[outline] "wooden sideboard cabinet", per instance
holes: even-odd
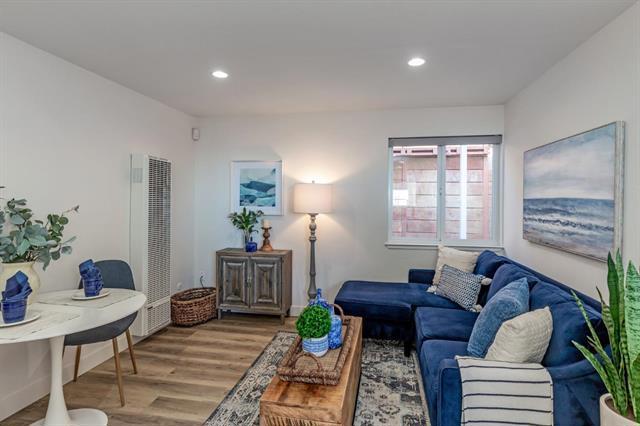
[[[259,252],[247,253],[242,249],[228,248],[216,252],[217,288],[217,300],[218,318],[221,319],[222,311],[279,315],[282,323],[289,312],[292,301],[292,250],[274,250],[270,252]]]

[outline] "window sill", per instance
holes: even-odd
[[[469,242],[465,243],[459,242],[444,242],[440,243],[436,242],[422,242],[400,241],[385,241],[385,247],[389,249],[420,250],[437,250],[439,245],[442,245],[463,250],[471,250],[484,249],[502,252],[504,252],[504,247],[495,243],[489,242]]]

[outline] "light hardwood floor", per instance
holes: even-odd
[[[190,328],[168,327],[134,346],[139,372],[133,376],[130,357],[126,351],[121,353],[126,406],[120,406],[113,358],[105,362],[79,377],[77,382],[70,382],[63,387],[69,409],[87,407],[98,408],[106,412],[109,417],[109,426],[134,425],[192,426],[201,425],[269,342],[278,330],[293,330],[295,318],[287,318],[284,326],[280,324],[279,318],[270,317],[226,314],[222,320],[215,320]],[[0,423],[4,426],[27,425],[45,416],[48,397],[45,397]]]

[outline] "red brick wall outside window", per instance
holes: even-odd
[[[493,153],[493,145],[446,145],[444,229],[443,239],[448,240],[491,240]],[[393,206],[392,237],[396,239],[404,239],[437,240],[438,168],[438,146],[433,146],[393,147]],[[460,167],[466,163],[466,167]]]

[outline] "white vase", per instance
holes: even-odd
[[[600,422],[601,426],[638,426],[639,423],[621,415],[617,413],[613,407],[613,404],[611,394],[605,394],[600,397]]]
[[[7,280],[14,276],[19,271],[23,272],[28,278],[29,284],[32,290],[32,292],[28,299],[28,304],[32,304],[40,288],[40,280],[38,275],[33,266],[35,262],[23,262],[21,263],[2,263],[2,271],[0,274],[0,290],[4,291]]]

